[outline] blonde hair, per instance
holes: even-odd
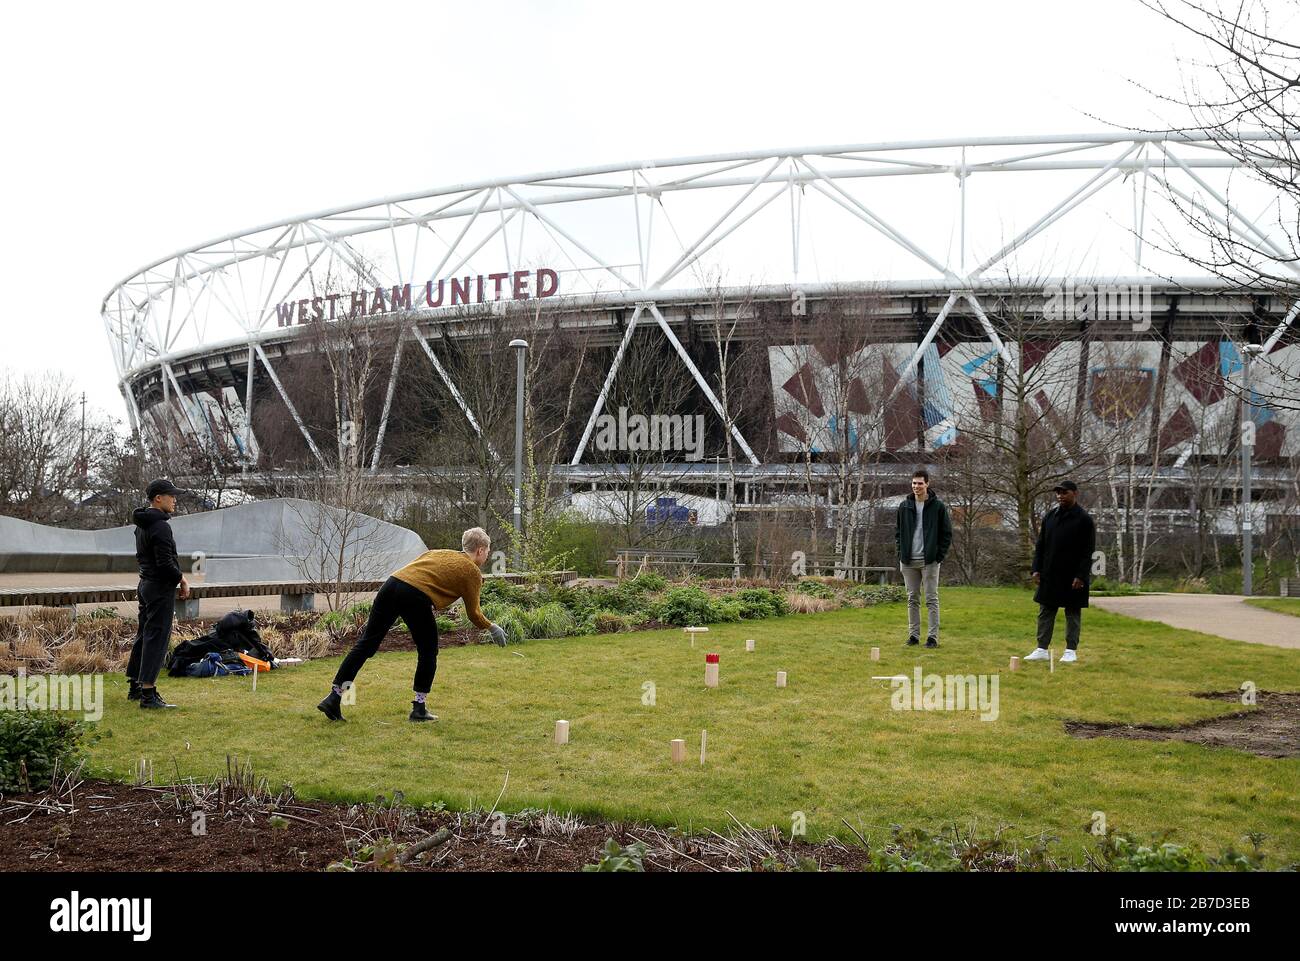
[[[469,555],[481,548],[490,548],[491,540],[488,534],[481,527],[474,527],[465,531],[462,536],[462,550]]]

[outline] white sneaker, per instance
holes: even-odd
[[[1068,649],[1060,656],[1060,663],[1072,663],[1077,661],[1077,656],[1076,651]]]
[[[1049,653],[1047,649],[1043,648],[1035,648],[1035,650],[1022,659],[1026,661],[1034,661],[1049,660]]]

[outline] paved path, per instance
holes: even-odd
[[[1300,617],[1276,613],[1246,604],[1241,596],[1231,595],[1166,593],[1135,596],[1091,598],[1091,605],[1113,612],[1142,619],[1157,621],[1174,627],[1198,631],[1236,640],[1300,650]]]

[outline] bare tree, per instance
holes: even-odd
[[[674,355],[656,325],[637,325],[607,394],[599,424],[592,435],[584,460],[596,473],[596,483],[609,489],[595,494],[605,520],[617,528],[623,544],[628,547],[666,548],[681,540],[689,530],[668,517],[656,523],[647,523],[647,513],[678,476],[684,476],[689,466],[646,432],[644,437],[622,427],[634,417],[680,417],[684,428],[696,409],[692,379]],[[704,436],[692,437],[704,457]],[[692,431],[706,420],[702,417],[689,423]]]
[[[349,582],[382,579],[392,568],[392,553],[396,547],[391,536],[392,530],[373,514],[380,508],[380,487],[373,476],[345,460],[342,464],[297,476],[286,493],[293,495],[290,510],[291,518],[276,547],[304,581],[311,585],[314,593],[325,596],[330,610],[337,610],[349,604],[353,595],[342,587]]]
[[[831,466],[833,475],[830,486],[835,502],[833,520],[835,556],[845,569],[863,564],[869,545],[864,541],[860,557],[857,548],[859,532],[869,538],[876,505],[882,495],[877,467],[889,444],[883,400],[888,392],[886,371],[889,347],[879,341],[880,304],[874,295],[849,296],[837,296],[825,302],[826,313],[812,325],[809,339],[815,352],[825,363],[824,401],[831,413],[824,432],[830,442],[821,460]]]
[[[950,509],[954,532],[953,543],[947,560],[956,568],[958,580],[970,584],[999,580],[999,574],[1011,574],[1004,570],[998,553],[1000,510],[1006,504],[992,489],[987,480],[990,460],[971,437],[963,433],[943,456],[942,498]]]
[[[0,375],[0,512],[51,525],[77,519],[79,490],[84,488],[89,454],[97,442],[95,435],[105,428],[98,417],[87,426],[81,416],[81,397],[64,375],[53,373],[16,375],[6,372]]]
[[[1182,116],[1174,118],[1173,129],[1206,130],[1217,147],[1241,165],[1220,189],[1205,181],[1195,192],[1177,191],[1160,177],[1181,221],[1193,229],[1192,242],[1166,231],[1165,245],[1183,258],[1222,279],[1230,287],[1275,293],[1286,308],[1300,301],[1300,157],[1295,146],[1300,139],[1300,38],[1284,39],[1274,25],[1284,18],[1292,30],[1300,4],[1285,2],[1286,16],[1275,16],[1267,4],[1253,0],[1232,4],[1183,0],[1140,0],[1146,7],[1201,41],[1206,59],[1188,59],[1182,90],[1176,94],[1155,93],[1159,100]],[[1300,408],[1300,388],[1290,371],[1278,370],[1278,388],[1267,399],[1271,405]],[[1269,205],[1254,219],[1235,210],[1242,198],[1256,197],[1262,191]],[[1264,369],[1274,368],[1275,358],[1264,356],[1257,361]],[[1270,135],[1269,140],[1250,137],[1258,133]]]
[[[521,493],[521,530],[517,547],[524,569],[537,575],[568,563],[566,557],[556,553],[555,542],[559,527],[568,513],[568,486],[559,482],[556,471],[560,458],[567,453],[573,421],[584,383],[590,383],[594,365],[588,364],[593,354],[588,329],[583,323],[561,325],[545,311],[540,301],[506,312],[529,345],[525,361],[524,408],[524,475]],[[512,523],[508,529],[512,541],[515,536]]]
[[[821,502],[823,485],[827,493],[826,509],[837,571],[864,565],[868,557],[876,513],[883,494],[880,466],[882,458],[916,448],[920,439],[920,407],[914,405],[916,417],[900,416],[897,407],[887,407],[895,383],[894,346],[883,328],[879,297],[869,294],[839,294],[808,305],[806,314],[799,316],[781,334],[787,342],[772,348],[774,368],[772,387],[779,431],[796,447],[802,465],[809,512],[809,548],[814,557],[820,554]]]
[[[282,551],[306,581],[316,586],[333,610],[349,600],[341,585],[351,580],[372,580],[387,572],[391,547],[377,514],[383,512],[382,489],[366,463],[366,456],[376,445],[389,374],[395,362],[401,317],[375,308],[384,291],[375,290],[373,303],[365,295],[348,310],[337,311],[332,319],[309,317],[301,342],[304,349],[282,376],[291,397],[298,399],[289,417],[299,429],[299,437],[281,435],[281,444],[293,437],[290,448],[299,450],[296,467],[276,485],[277,493],[306,503],[294,505],[295,525],[283,535]],[[358,261],[351,272],[312,280],[314,294],[341,300],[340,291],[350,285],[362,287],[369,274],[365,263]],[[301,437],[310,456],[302,454]]]
[[[1044,320],[1039,309],[1041,298],[1033,294],[1033,283],[1008,283],[1008,293],[986,298],[986,312],[1001,341],[1009,347],[1013,358],[1008,364],[989,341],[972,341],[961,348],[969,352],[979,375],[970,391],[954,392],[953,419],[979,454],[989,492],[1014,513],[1016,540],[1016,567],[1022,574],[1029,569],[1040,510],[1055,483],[1067,472],[1084,484],[1104,476],[1103,445],[1096,431],[1084,429],[1087,412],[1086,354],[1095,339],[1095,330],[1085,322],[1068,329]]]
[[[752,344],[744,344],[736,337],[740,319],[753,313],[753,294],[747,292],[739,298],[725,295],[720,278],[715,278],[709,286],[707,331],[716,362],[714,381],[715,392],[721,412],[724,454],[727,468],[726,502],[729,506],[729,524],[733,578],[741,578],[740,513],[737,502],[736,444],[734,434],[738,426],[738,402],[746,393],[746,381],[753,382],[755,372],[762,373],[765,365],[757,363],[757,351]]]
[[[408,346],[404,354],[398,394],[391,416],[404,425],[400,436],[393,436],[395,454],[401,462],[411,464],[434,515],[441,516],[448,529],[481,526],[495,536],[501,529],[494,519],[509,512],[513,467],[515,395],[515,362],[501,318],[485,308],[470,308],[440,320],[429,330],[417,324],[414,318],[406,318]]]

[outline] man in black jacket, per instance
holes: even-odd
[[[1034,600],[1041,605],[1037,623],[1037,647],[1025,660],[1047,660],[1058,608],[1064,607],[1066,620],[1066,649],[1061,658],[1062,663],[1076,662],[1081,626],[1081,609],[1089,605],[1089,583],[1095,544],[1095,525],[1089,514],[1077,503],[1078,485],[1070,480],[1064,480],[1054,490],[1059,504],[1044,516],[1036,544],[1031,574],[1037,587]]]
[[[168,651],[174,613],[174,597],[189,598],[189,586],[180,568],[175,542],[167,519],[176,511],[176,498],[181,492],[168,479],[151,481],[146,492],[150,505],[134,511],[136,554],[139,571],[137,632],[126,671],[129,684],[128,699],[138,700],[142,709],[172,708],[156,690],[156,680]]]
[[[940,566],[950,547],[953,535],[951,519],[947,506],[929,491],[929,475],[925,469],[917,469],[911,479],[912,493],[899,504],[897,511],[896,544],[900,568],[908,594],[909,637],[907,645],[919,645],[920,629],[920,591],[924,589],[928,620],[927,648],[938,647],[939,623],[938,581]]]

